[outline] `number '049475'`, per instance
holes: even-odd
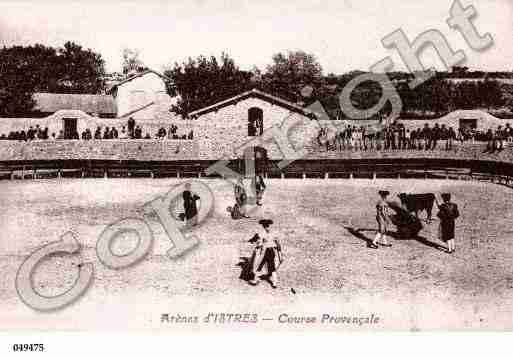
[[[13,344],[12,348],[14,352],[43,352],[45,348],[43,344]]]

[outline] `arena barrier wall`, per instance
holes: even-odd
[[[90,141],[66,140],[64,141],[42,141],[24,142],[0,141],[0,178],[7,179],[44,178],[49,177],[170,177],[185,178],[206,176],[206,169],[217,161],[198,158],[196,140],[112,140]],[[509,143],[504,150],[491,153],[485,152],[486,144],[466,144],[455,144],[452,151],[438,150],[433,151],[403,150],[359,151],[320,151],[309,153],[305,158],[295,161],[280,169],[277,160],[257,163],[257,168],[269,178],[368,178],[428,178],[493,181],[513,188],[513,146]],[[233,159],[229,164],[230,168],[240,173],[244,173],[244,159]]]

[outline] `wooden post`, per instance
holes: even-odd
[[[350,172],[350,178],[352,181],[353,177],[353,172]]]
[[[376,180],[377,177],[376,172],[373,172],[373,180]]]
[[[106,169],[104,169],[104,178],[108,178],[108,174]]]
[[[12,181],[13,179],[14,181],[14,170],[11,170],[11,177],[10,175]]]
[[[281,173],[281,178],[282,180],[285,179],[284,173],[282,171]]]
[[[150,176],[153,180],[154,176],[154,172],[152,170],[150,173]]]
[[[326,172],[325,175],[325,179],[329,179],[329,172]]]
[[[180,173],[181,172],[177,171],[176,178],[179,179],[180,179]]]
[[[306,178],[306,173],[303,172],[302,179],[305,180]]]
[[[61,178],[61,169],[58,169],[57,176],[57,178]]]

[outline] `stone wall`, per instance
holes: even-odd
[[[304,159],[381,159],[389,158],[404,159],[450,159],[473,160],[504,162],[513,163],[513,143],[507,143],[504,150],[492,153],[486,152],[486,143],[466,143],[462,144],[458,143],[454,143],[452,150],[447,151],[442,149],[442,146],[439,142],[439,149],[434,151],[430,150],[382,150],[378,151],[374,150],[362,151],[328,151],[317,148],[317,150],[308,152]]]
[[[177,160],[198,159],[198,146],[197,141],[191,140],[101,140],[95,141],[69,140],[19,142],[15,141],[0,141],[0,161],[27,160],[60,160],[77,159],[120,160],[161,160],[166,161]]]
[[[216,160],[225,158],[221,154],[215,158],[212,152],[206,156],[200,153],[201,146],[205,146],[205,141],[193,140],[104,140],[94,141],[71,140],[37,141],[28,142],[8,141],[0,141],[0,161],[24,160],[83,159],[161,161],[192,160]],[[305,149],[304,159],[314,160],[319,159],[383,159],[387,158],[406,159],[452,159],[492,161],[513,163],[513,143],[507,143],[503,151],[492,153],[484,152],[487,144],[481,143],[472,144],[468,143],[463,144],[455,143],[452,151],[439,150],[433,151],[416,150],[346,151],[328,151],[311,142]],[[280,155],[270,159],[279,160],[284,158]],[[294,147],[299,151],[302,147]],[[239,156],[230,158],[243,158]]]

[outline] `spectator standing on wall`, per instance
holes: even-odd
[[[492,131],[492,129],[488,129],[485,136],[485,140],[487,141],[487,145],[486,150],[490,152],[494,151],[495,147],[494,135]]]
[[[430,148],[431,150],[435,150],[436,149],[438,140],[440,139],[441,131],[440,127],[438,123],[436,123],[432,130],[431,135],[431,144]]]
[[[101,133],[101,128],[102,127],[98,126],[95,131],[94,138],[96,140],[100,140],[102,138]]]
[[[109,139],[110,137],[110,128],[107,126],[106,126],[104,131],[103,138],[104,139]]]
[[[440,129],[439,132],[439,138],[445,150],[448,150],[448,139],[449,135],[448,130],[445,125],[446,124],[442,124]]]
[[[164,127],[162,127],[158,130],[157,137],[157,138],[162,139],[164,139],[166,136],[166,131]]]
[[[507,142],[511,142],[513,139],[513,128],[511,128],[509,123],[508,122],[505,126],[505,138]]]
[[[135,131],[135,120],[131,117],[130,117],[127,122],[128,131],[128,135],[130,138],[134,138],[135,136],[134,129]]]
[[[139,125],[137,125],[134,130],[134,137],[137,139],[141,139],[142,137],[142,130]]]
[[[428,150],[430,148],[431,142],[431,130],[428,124],[426,123],[422,131],[422,146],[424,150]]]
[[[122,126],[122,127],[121,131],[119,135],[119,139],[128,139],[128,134],[126,130],[125,126]]]
[[[504,132],[501,125],[500,127],[500,124],[495,132],[495,149],[499,150],[503,150],[504,148]]]
[[[453,128],[454,127],[450,127],[448,130],[448,150],[452,150],[453,144],[453,142],[456,138],[456,133]]]
[[[116,127],[112,127],[110,137],[112,139],[117,139],[119,134],[117,129]]]
[[[409,129],[404,129],[404,141],[405,145],[404,149],[411,149],[411,135],[412,135]]]

